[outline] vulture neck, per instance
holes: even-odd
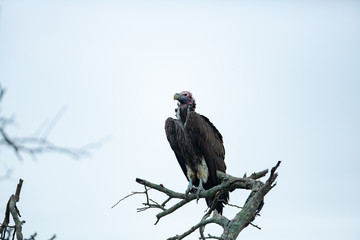
[[[176,108],[176,113],[177,119],[181,120],[182,123],[185,124],[186,118],[188,114],[192,111],[195,111],[195,103],[191,104],[183,104],[179,105],[177,109]]]

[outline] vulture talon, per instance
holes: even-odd
[[[200,192],[206,190],[203,188],[203,184],[202,177],[201,179],[200,177],[199,186],[197,187],[196,198],[197,204],[200,197],[199,194],[200,196]]]
[[[194,189],[193,182],[192,184],[192,179],[190,178],[188,187],[187,188],[185,192],[185,197],[188,198],[189,193]]]
[[[199,194],[200,196],[200,192],[204,190],[204,188],[197,187],[199,188],[197,188],[196,199],[197,204],[200,197]]]

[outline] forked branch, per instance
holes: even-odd
[[[210,216],[213,209],[211,206],[209,210],[199,222],[188,230],[183,233],[170,238],[168,240],[179,240],[184,238],[198,229],[200,230],[200,239],[210,239],[208,238],[227,240],[235,240],[241,231],[250,224],[258,229],[262,229],[252,223],[263,207],[265,195],[276,185],[275,181],[278,175],[276,171],[280,164],[280,160],[270,171],[270,175],[265,183],[261,182],[259,179],[265,176],[269,172],[267,169],[262,171],[251,174],[249,177],[244,176],[243,178],[235,177],[217,170],[217,175],[221,182],[219,185],[205,191],[200,192],[199,198],[209,198],[218,196],[225,192],[231,192],[237,189],[244,189],[251,190],[250,194],[243,206],[233,219],[230,220],[224,216],[213,214],[212,218]],[[145,192],[136,192],[127,196],[118,202],[118,203],[128,197],[138,193],[145,194],[147,201],[142,204],[146,207],[140,209],[143,211],[152,208],[157,208],[161,210],[156,216],[157,220],[155,224],[159,223],[159,220],[177,210],[186,204],[196,199],[197,197],[195,193],[187,195],[172,190],[167,188],[161,184],[155,184],[145,180],[137,178],[135,181],[145,187]],[[204,231],[205,226],[212,223],[217,224],[223,228],[223,234],[219,237],[209,235],[205,238]],[[153,189],[163,193],[169,197],[164,202],[160,204],[150,198],[148,194],[148,189]],[[166,205],[171,199],[179,199],[178,202],[167,208]]]

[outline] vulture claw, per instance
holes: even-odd
[[[188,187],[187,188],[185,192],[185,197],[187,198],[189,193],[191,192],[194,187],[193,186],[192,179],[190,178]]]
[[[196,200],[197,204],[200,197],[199,194],[200,196],[200,192],[204,190],[204,188],[197,187]]]
[[[201,191],[205,190],[203,187],[203,183],[202,178],[200,178],[199,185],[197,188],[196,198],[197,196],[196,200],[198,204],[198,201],[200,197],[201,196],[199,196]]]
[[[188,198],[189,193],[193,191],[195,189],[197,189],[196,194],[196,201],[198,204],[198,200],[200,199],[200,193],[201,191],[205,191],[204,187],[203,186],[203,182],[201,178],[200,177],[199,185],[198,187],[194,186],[193,187],[193,182],[191,178],[190,178],[188,187],[187,188],[185,192],[185,197]]]

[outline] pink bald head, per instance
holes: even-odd
[[[195,103],[194,102],[194,100],[192,96],[191,92],[187,91],[183,91],[179,93],[176,93],[174,96],[174,100],[180,101],[179,102],[181,105],[186,104],[186,105],[191,104]]]

